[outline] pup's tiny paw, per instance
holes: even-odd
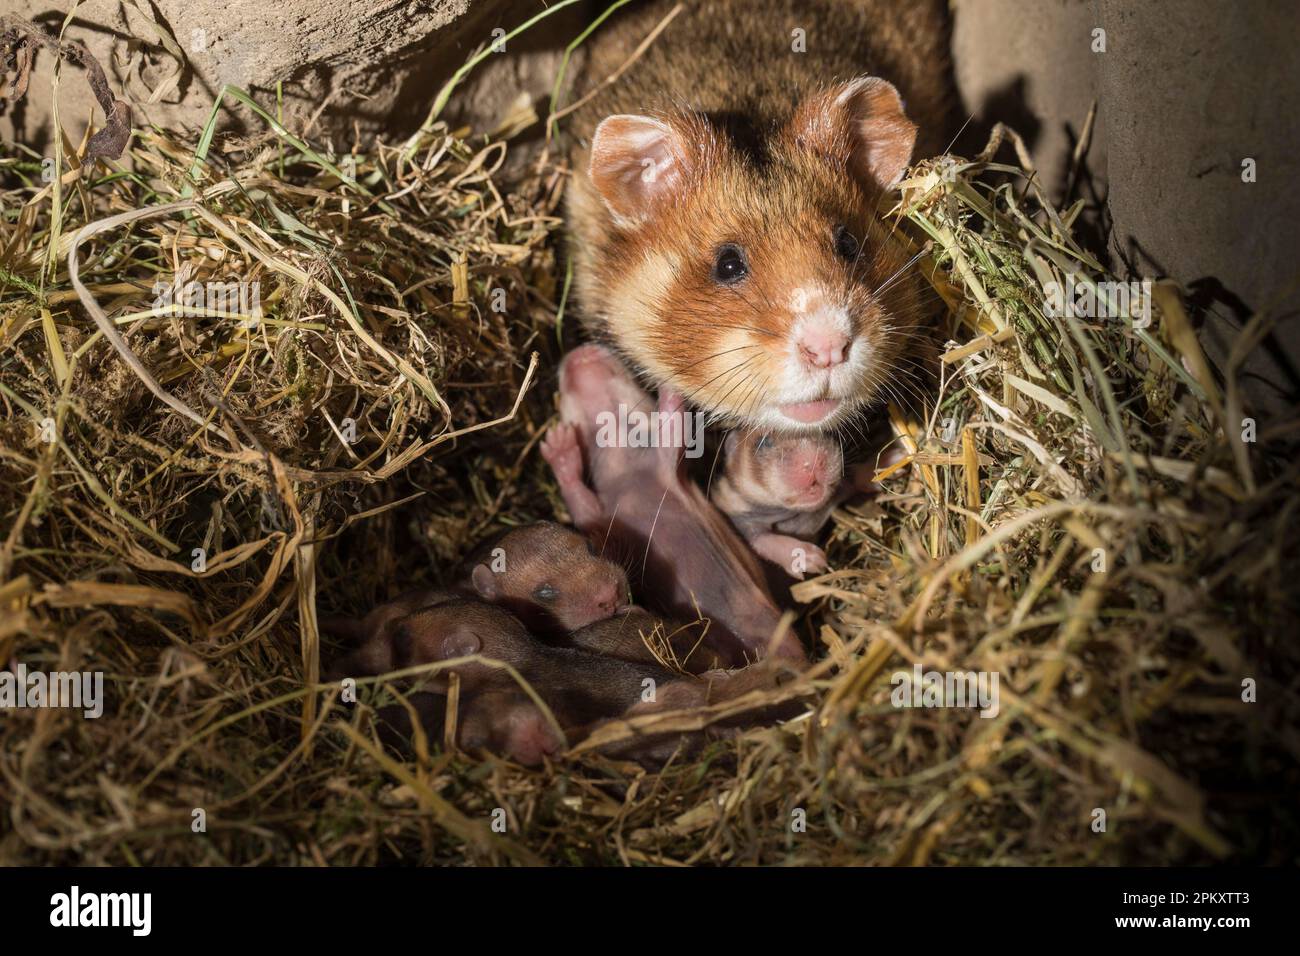
[[[810,543],[803,543],[802,570],[803,574],[798,576],[802,577],[808,574],[820,574],[826,571],[829,565],[825,552],[819,547]]]
[[[550,465],[558,480],[561,484],[581,481],[583,466],[582,455],[575,426],[569,423],[559,423],[551,428],[541,442],[540,451],[543,457]]]
[[[821,574],[828,569],[828,560],[824,552],[820,547],[808,542],[799,542],[795,547],[791,549],[790,558],[783,566],[787,573],[797,580],[803,580],[806,576]]]

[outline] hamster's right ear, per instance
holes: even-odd
[[[595,130],[591,143],[589,173],[592,182],[619,227],[633,227],[647,218],[659,204],[681,189],[686,172],[686,150],[678,132],[666,122],[643,115],[612,115],[603,120]]]
[[[498,595],[499,591],[494,573],[486,564],[480,563],[473,568],[471,575],[471,580],[475,590],[478,595],[488,601],[494,600]]]

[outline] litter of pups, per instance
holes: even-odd
[[[813,537],[848,491],[839,446],[820,435],[733,441],[719,486],[744,536],[685,473],[680,430],[654,445],[611,438],[600,426],[614,416],[655,406],[611,351],[587,344],[568,354],[560,368],[560,417],[540,446],[578,530],[543,520],[482,543],[460,568],[449,588],[409,591],[355,619],[326,621],[326,629],[352,646],[325,675],[336,681],[434,665],[411,679],[410,707],[386,707],[380,717],[391,740],[409,735],[412,714],[431,732],[446,734],[451,680],[457,684],[453,739],[462,749],[491,751],[526,765],[537,765],[615,718],[712,704],[773,683],[807,661],[798,640],[786,630],[755,549],[793,574],[785,549],[809,554],[808,570],[821,570],[826,562],[816,544],[781,532]],[[610,751],[651,764],[735,729],[736,720],[696,732],[654,735]],[[657,403],[658,423],[681,422],[686,414],[681,397],[664,390]]]

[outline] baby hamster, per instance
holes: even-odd
[[[598,555],[589,539],[557,523],[542,521],[510,530],[480,546],[462,565],[451,587],[412,589],[373,609],[360,621],[332,617],[322,622],[323,629],[359,647],[399,619],[419,609],[463,597],[477,597],[508,609],[534,633],[558,637],[617,613],[631,605],[626,574],[619,565]],[[374,647],[360,652],[343,665],[359,673],[382,673],[366,655],[375,653]]]
[[[812,541],[825,524],[835,506],[852,490],[844,478],[843,456],[838,441],[829,435],[764,433],[750,430],[732,430],[724,441],[725,466],[712,487],[710,499],[732,522],[759,555],[776,564],[794,578],[826,570],[825,552]]]
[[[630,447],[630,442],[609,441],[606,426],[622,409],[652,412],[683,437],[686,412],[679,397],[665,390],[656,406],[611,351],[598,345],[586,345],[568,353],[560,368],[561,422],[550,430],[541,447],[576,525],[594,538],[604,538],[630,561],[645,601],[666,614],[683,620],[709,619],[711,647],[726,659],[728,638],[738,642],[745,655],[753,658],[764,654],[781,618],[753,552],[684,472],[682,443],[669,436],[657,447]],[[776,652],[792,661],[805,659],[797,640],[787,632]]]

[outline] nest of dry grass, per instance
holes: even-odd
[[[0,724],[0,860],[11,863],[173,864],[558,863],[1148,863],[1294,860],[1296,763],[1295,610],[1297,470],[1289,423],[1259,423],[1256,442],[1243,442],[1233,364],[1217,375],[1203,357],[1172,285],[1158,286],[1153,321],[1056,319],[1043,309],[1043,282],[1112,280],[1070,236],[1078,207],[1058,212],[1038,193],[1027,164],[947,159],[915,168],[891,217],[948,309],[939,390],[917,416],[890,409],[907,462],[884,477],[885,494],[837,511],[829,551],[835,571],[795,587],[804,612],[796,624],[819,662],[773,695],[805,700],[802,718],[754,729],[655,773],[583,751],[536,772],[419,741],[405,760],[379,747],[371,717],[397,690],[378,679],[353,707],[320,684],[319,614],[364,609],[407,585],[434,581],[475,541],[498,527],[563,513],[534,447],[552,413],[553,368],[575,334],[566,328],[557,208],[565,171],[544,151],[508,186],[498,172],[509,146],[432,124],[413,142],[336,155],[269,122],[265,137],[239,142],[145,133],[132,143],[132,164],[82,177],[73,154],[59,183],[42,183],[40,156],[5,154],[0,253],[0,656],[35,669],[104,671],[109,703],[97,721],[63,709],[11,711]],[[1000,713],[893,707],[891,674],[920,666],[1000,674]],[[192,307],[183,294],[189,283],[257,282],[260,313]],[[1268,327],[1263,316],[1245,331],[1242,354]],[[1245,678],[1257,685],[1257,703],[1242,702]],[[488,825],[504,809],[506,833]]]

